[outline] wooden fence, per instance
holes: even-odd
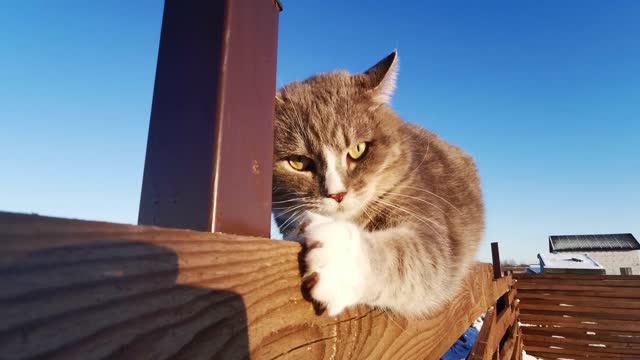
[[[505,271],[503,275],[501,270],[498,243],[495,242],[491,244],[493,265],[492,268],[495,280],[504,276],[509,280],[510,290],[501,296],[487,313],[481,330],[474,344],[468,357],[471,360],[506,360],[510,359],[517,360],[521,359],[522,355],[522,347],[521,334],[518,323],[518,301],[516,298],[516,289],[511,287],[513,284],[512,273]]]
[[[470,353],[469,360],[510,360],[508,359],[518,360],[522,358],[522,334],[518,323],[519,313],[519,302],[517,299],[517,291],[514,287],[509,292],[505,293],[487,313],[483,326]]]
[[[348,310],[336,318],[318,314],[302,296],[298,257],[301,249],[298,243],[216,233],[60,219],[28,215],[0,213],[0,346],[2,359],[46,358],[51,359],[94,359],[108,357],[142,359],[208,359],[212,358],[297,359],[437,359],[450,347],[475,319],[505,295],[512,304],[514,294],[508,293],[511,275],[494,280],[491,264],[478,264],[474,266],[460,294],[443,308],[423,320],[410,320],[363,306]],[[497,318],[487,342],[491,353],[496,352],[505,329],[513,328],[513,307],[507,315]]]
[[[544,358],[591,359],[595,358],[608,359],[640,359],[640,276],[602,275],[581,275],[559,274],[547,275],[517,274],[516,279],[517,296],[520,300],[520,322],[524,324],[522,328],[525,350],[532,355]]]

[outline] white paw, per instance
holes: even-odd
[[[336,316],[346,308],[361,302],[367,285],[371,283],[370,276],[371,272],[369,262],[362,243],[362,232],[357,226],[349,222],[334,219],[312,213],[308,213],[304,222],[303,237],[309,249],[305,259],[307,268],[305,276],[306,282],[310,289],[310,295],[317,301],[325,305],[330,316]]]

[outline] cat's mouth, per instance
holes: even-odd
[[[339,203],[332,199],[323,199],[320,203],[319,209],[321,214],[343,220],[352,220],[358,217],[362,213],[364,202],[361,195],[354,193],[349,193]]]

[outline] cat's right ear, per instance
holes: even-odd
[[[398,70],[398,57],[397,50],[395,50],[366,71],[364,74],[367,79],[366,84],[374,102],[380,105],[385,104],[389,105],[395,89]]]

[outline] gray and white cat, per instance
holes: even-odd
[[[280,230],[287,237],[305,241],[308,249],[305,259],[307,270],[304,280],[315,300],[326,306],[329,316],[337,315],[350,305],[361,304],[384,308],[408,316],[424,315],[456,294],[474,257],[483,234],[484,218],[479,178],[473,160],[457,147],[449,144],[423,128],[403,121],[389,106],[395,86],[398,64],[395,51],[363,73],[353,75],[343,71],[320,74],[303,81],[287,84],[276,95],[273,182],[273,212]]]

